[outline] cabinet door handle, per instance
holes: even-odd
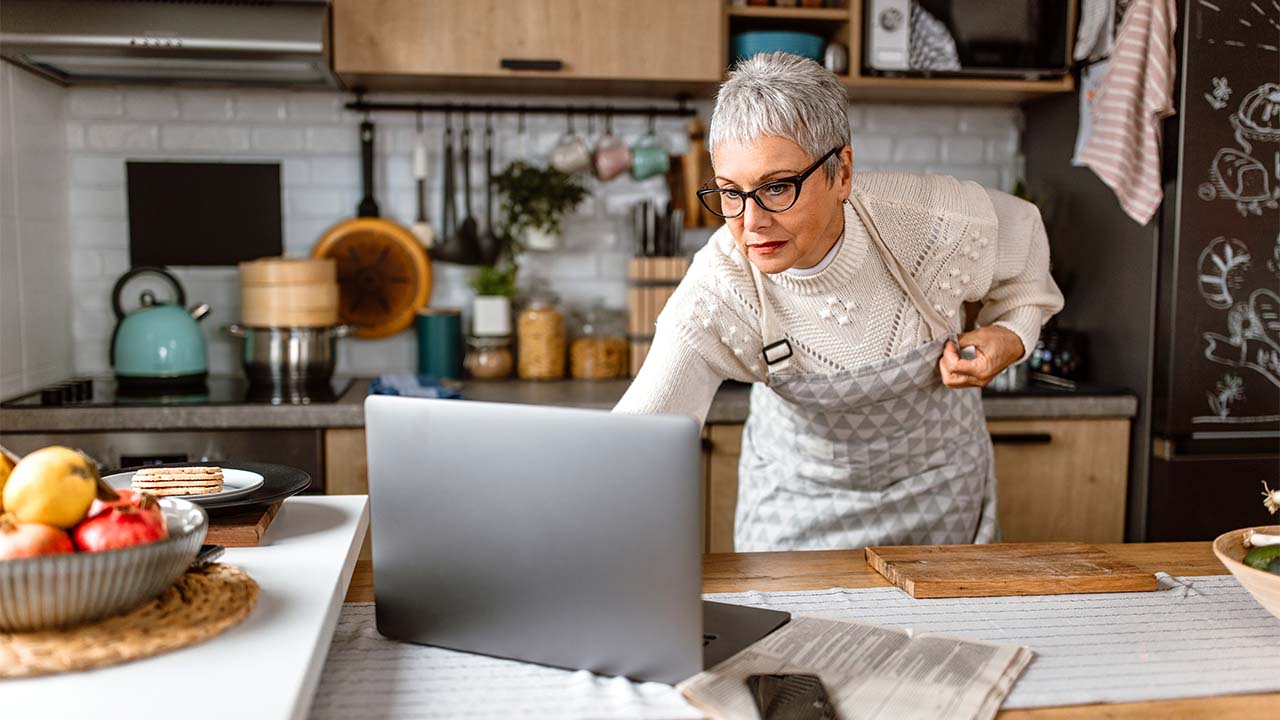
[[[558,71],[563,69],[563,62],[557,59],[530,59],[504,58],[500,60],[500,67],[504,69],[527,71]]]
[[[993,443],[1016,445],[1049,444],[1052,442],[1052,435],[1048,433],[1002,433],[990,435]]]

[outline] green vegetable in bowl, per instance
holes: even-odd
[[[1261,570],[1268,570],[1273,561],[1280,560],[1280,545],[1270,545],[1272,546],[1256,547],[1252,548],[1243,558],[1244,563],[1254,568]]]
[[[1269,573],[1280,575],[1280,556],[1271,560],[1266,569]]]

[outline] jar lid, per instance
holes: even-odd
[[[468,336],[467,341],[468,346],[478,349],[496,349],[509,347],[511,344],[511,340],[510,336],[487,337],[475,336]]]

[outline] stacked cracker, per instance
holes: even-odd
[[[137,471],[132,478],[132,489],[158,496],[175,496],[209,494],[220,492],[223,482],[223,473],[220,467],[193,466],[193,467],[144,468]]]

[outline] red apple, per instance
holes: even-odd
[[[18,523],[12,515],[2,515],[0,519],[0,559],[15,559],[69,553],[75,550],[66,532],[53,526],[37,523]]]
[[[168,537],[166,523],[158,504],[153,496],[126,489],[117,490],[120,499],[107,502],[95,500],[86,518],[73,529],[73,536],[76,547],[83,551],[95,552],[154,542]]]

